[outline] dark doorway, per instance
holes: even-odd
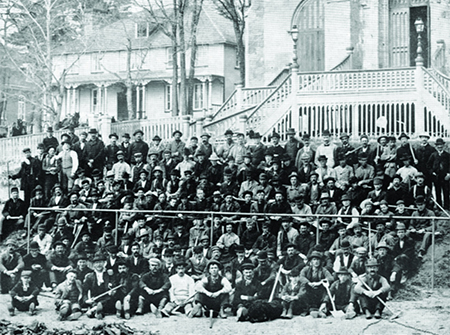
[[[121,91],[117,93],[117,109],[118,121],[128,120],[128,115],[127,102],[126,95],[125,91]]]
[[[422,6],[418,7],[410,7],[410,63],[411,67],[416,65],[417,50],[418,34],[416,31],[415,22],[420,17],[424,23],[424,30],[421,34],[422,54],[424,61],[424,66],[427,67],[429,66],[429,55],[428,32],[428,24],[429,20],[428,13],[428,6]]]

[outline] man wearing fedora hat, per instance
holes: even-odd
[[[436,151],[431,154],[429,159],[427,163],[427,167],[431,174],[433,182],[435,189],[436,197],[436,201],[445,209],[450,209],[450,187],[449,183],[450,177],[450,154],[444,150],[445,143],[442,138],[438,138],[435,143]]]
[[[209,141],[211,137],[211,136],[209,133],[205,132],[200,136],[201,140],[201,141],[195,153],[196,154],[199,152],[203,152],[205,156],[205,158],[207,161],[212,154],[215,151],[213,146]]]
[[[234,134],[232,130],[228,129],[224,134],[225,138],[225,143],[218,147],[217,152],[216,152],[222,163],[226,162],[227,159],[229,155],[231,149],[234,147],[235,143],[233,139]]]
[[[81,308],[81,303],[83,295],[83,288],[82,283],[77,277],[77,271],[72,269],[66,273],[65,280],[56,287],[55,294],[55,305],[58,316],[58,321],[71,320],[76,320],[82,315]]]
[[[102,175],[104,164],[104,150],[105,146],[103,141],[99,139],[97,129],[93,128],[89,130],[90,140],[86,144],[85,148],[87,164],[86,169],[86,174],[90,176],[93,170],[98,169]]]
[[[112,168],[113,164],[117,162],[118,161],[117,156],[117,152],[121,149],[117,142],[119,138],[117,134],[112,132],[109,136],[110,142],[105,148],[105,161],[107,170],[109,170]]]
[[[364,274],[360,275],[354,289],[356,295],[362,310],[365,314],[366,318],[371,320],[372,316],[380,320],[384,306],[378,299],[379,298],[385,302],[387,295],[390,290],[390,286],[386,278],[383,277],[378,274],[378,261],[374,258],[369,258],[365,264],[366,270]],[[368,288],[365,288],[367,284]]]
[[[53,133],[53,128],[52,126],[48,126],[47,129],[47,136],[43,139],[44,151],[48,151],[48,148],[51,147],[58,148],[59,144],[59,143],[56,137],[53,136],[54,132]]]
[[[341,141],[341,146],[337,146],[334,152],[335,161],[336,165],[337,165],[340,159],[344,159],[348,165],[352,166],[356,163],[355,160],[354,154],[355,150],[355,148],[349,144],[349,137],[348,133],[342,132],[339,137]]]
[[[177,130],[175,130],[172,135],[173,136],[173,140],[168,143],[167,148],[171,152],[172,156],[177,162],[181,161],[185,152],[186,145],[184,141],[181,140],[182,135],[183,135],[181,131]]]
[[[417,156],[415,152],[415,150],[409,142],[408,142],[410,138],[406,133],[402,132],[398,139],[401,143],[399,147],[397,149],[397,164],[399,167],[403,166],[403,161],[399,158],[409,158],[409,160],[413,163],[411,164],[417,165],[418,163]]]
[[[355,309],[356,299],[353,288],[353,283],[351,279],[351,276],[346,266],[340,266],[335,272],[338,279],[332,283],[329,289],[331,296],[334,300],[336,310],[341,310],[346,313],[345,315],[346,319],[353,319],[356,315]],[[329,310],[332,308],[331,301],[329,295],[325,296],[325,301]]]
[[[426,185],[430,188],[432,184],[432,180],[431,175],[429,169],[427,165],[429,159],[432,153],[436,151],[435,147],[431,146],[429,143],[430,135],[426,132],[419,134],[419,138],[420,142],[415,148],[416,156],[418,163],[416,166],[417,169],[424,174],[425,178]]]
[[[296,137],[296,132],[294,128],[289,128],[286,133],[287,137],[287,140],[285,146],[285,150],[286,154],[288,154],[292,161],[293,162],[295,161],[298,151],[303,147],[303,143],[298,139]]]
[[[266,147],[261,141],[261,135],[258,131],[253,134],[253,138],[254,142],[253,145],[248,146],[248,149],[251,154],[252,159],[252,163],[254,166],[258,166],[264,159],[265,152],[267,148]]]

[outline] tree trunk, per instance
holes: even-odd
[[[128,120],[132,120],[136,118],[135,111],[134,112],[132,97],[133,87],[131,71],[131,62],[132,52],[131,39],[128,39],[127,52],[127,60],[126,67],[127,77],[125,82],[126,90],[127,109],[128,113]]]
[[[184,24],[185,12],[185,4],[182,2],[187,0],[181,0],[179,7],[179,16],[178,25],[179,39],[180,61],[180,85],[179,104],[181,115],[188,115],[188,112],[186,102],[186,59],[185,55],[186,51],[185,36]]]
[[[233,24],[235,32],[237,47],[237,55],[239,67],[240,77],[240,83],[245,87],[246,78],[245,57],[245,47],[243,38],[244,32],[244,26],[241,27],[238,22],[233,22]]]
[[[172,111],[172,116],[175,117],[179,115],[178,100],[178,58],[177,35],[177,25],[178,19],[177,0],[173,0],[174,18],[174,23],[172,23],[172,34],[171,38],[172,44],[172,68],[173,66],[172,81],[171,103]]]
[[[195,71],[197,50],[197,46],[196,41],[198,24],[202,8],[203,0],[193,0],[194,4],[192,5],[193,9],[192,17],[191,22],[190,39],[189,46],[191,50],[190,58],[190,62],[188,82],[188,92],[187,107],[189,114],[193,114],[194,91],[195,79]]]

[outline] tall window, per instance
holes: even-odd
[[[170,112],[172,108],[172,86],[169,84],[168,83],[165,87],[165,110],[166,112]]]
[[[148,37],[149,35],[149,30],[148,23],[146,22],[141,22],[136,24],[136,36],[137,38],[141,38]]]
[[[173,66],[173,48],[171,47],[167,48],[166,49],[166,67],[168,68],[172,68]]]
[[[97,114],[101,113],[102,110],[101,105],[102,107],[101,94],[101,90],[98,88],[94,88],[96,89],[92,89],[91,94],[91,101],[92,103],[91,110],[93,114]]]
[[[103,72],[102,63],[103,54],[99,53],[94,53],[92,54],[91,55],[91,72]]]
[[[22,95],[20,95],[18,99],[18,119],[23,120],[25,120],[25,97]]]
[[[195,110],[199,110],[203,109],[204,103],[203,89],[203,85],[200,83],[196,84],[194,84],[194,90],[193,109]]]

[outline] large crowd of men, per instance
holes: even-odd
[[[328,130],[322,134],[322,143],[315,148],[308,133],[298,137],[294,128],[288,130],[286,142],[282,144],[278,133],[271,134],[268,145],[261,142],[261,134],[251,131],[245,134],[226,131],[224,141],[215,147],[207,133],[184,142],[180,131],[175,131],[171,140],[165,142],[156,134],[150,144],[143,141],[143,131],[135,130],[132,141],[130,134],[108,134],[109,142],[106,146],[95,128],[76,136],[72,128],[57,140],[49,126],[47,136],[37,148],[38,154],[33,156],[30,148],[25,148],[20,170],[9,178],[18,179],[25,198],[20,200],[18,188],[11,188],[11,198],[5,203],[0,221],[0,231],[6,247],[0,258],[1,294],[11,294],[10,315],[17,310],[35,314],[40,290],[51,291],[55,294],[55,305],[59,320],[76,320],[83,314],[100,319],[107,313],[124,319],[150,312],[161,318],[183,313],[190,317],[206,315],[225,317],[236,314],[238,321],[261,321],[261,310],[271,310],[266,319],[280,317],[289,319],[296,315],[328,316],[334,307],[350,318],[361,312],[368,318],[380,318],[386,301],[394,294],[407,277],[414,273],[431,243],[432,221],[438,210],[449,209],[450,154],[444,150],[445,142],[440,138],[431,147],[428,133],[420,134],[420,142],[415,148],[408,142],[409,136],[380,136],[374,146],[364,134],[356,147],[350,146],[348,134],[340,133],[340,145],[334,143]],[[25,234],[28,229],[31,233],[28,253],[23,252],[10,235]],[[201,212],[218,212],[212,216]]]

